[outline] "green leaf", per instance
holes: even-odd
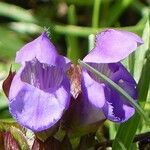
[[[35,19],[31,13],[31,12],[24,9],[18,6],[12,5],[13,4],[9,4],[2,2],[0,2],[0,16],[3,16],[11,18],[18,21],[33,22],[35,22]]]
[[[95,45],[95,36],[96,35],[92,34],[88,36],[88,49],[89,53],[94,47]]]
[[[135,53],[133,51],[133,53],[129,55],[128,59],[129,67],[129,72],[133,75],[134,74],[134,70],[135,60]]]
[[[108,124],[109,122],[109,139],[114,139],[116,134],[117,128],[116,129],[116,124],[113,122],[109,121]]]
[[[0,120],[3,119],[11,119],[11,114],[10,116],[9,110],[7,106],[3,107],[0,107]]]
[[[127,150],[124,145],[120,140],[118,140],[118,144],[120,148],[119,149],[121,148],[121,150]]]
[[[137,112],[130,120],[126,122],[121,125],[120,126],[117,132],[117,134],[115,140],[113,144],[113,149],[115,150],[119,150],[118,147],[117,139],[119,139],[123,144],[124,142],[125,147],[129,150],[131,149],[133,139],[136,133],[138,126],[141,121],[141,117]],[[140,79],[138,83],[138,92],[139,97],[138,100],[142,107],[144,107],[148,94],[149,87],[150,83],[149,73],[150,67],[150,58],[147,57],[146,60],[144,57],[143,60],[142,60],[144,63],[142,70]],[[147,45],[149,41],[146,37],[148,35],[146,31],[144,31],[148,29],[144,29],[143,36],[145,40],[144,41],[145,44]],[[145,46],[144,45],[142,50],[144,53],[147,49],[147,47]],[[141,57],[143,57],[143,54],[141,54]],[[146,28],[148,27],[146,23]],[[139,66],[140,67],[141,64],[138,64]],[[136,68],[136,69],[140,69],[138,68]],[[143,48],[145,47],[145,49]]]
[[[17,128],[12,126],[11,128],[10,126],[10,132],[17,142],[21,149],[22,150],[30,150],[29,146],[27,142],[27,140],[25,136],[22,132],[20,132],[22,131]]]
[[[118,144],[116,141],[116,139],[118,139],[123,142],[126,147],[126,148],[130,150],[132,142],[136,132],[138,126],[140,121],[141,117],[137,112],[129,121],[124,123],[121,125],[120,126],[117,132],[116,138],[113,144],[113,149],[116,150],[117,150]],[[140,79],[140,81],[138,85],[139,89],[139,102],[142,104],[144,104],[146,100],[148,92],[150,81],[150,79],[148,73],[147,74],[148,68],[150,71],[150,61],[147,61],[143,68],[142,75]]]
[[[136,80],[138,81],[140,77],[142,69],[144,63],[144,59],[147,51],[149,49],[150,41],[150,27],[149,20],[147,20],[146,24],[144,29],[142,38],[144,42],[144,44],[137,49],[135,53],[135,60],[134,75]]]
[[[111,6],[113,7],[111,7],[109,15],[107,21],[107,26],[110,26],[114,24],[121,15],[124,10],[132,3],[133,3],[134,0],[118,0],[120,1],[117,0],[114,5]]]
[[[23,40],[21,40],[20,36],[14,32],[9,30],[7,27],[5,27],[1,26],[0,29],[0,59],[4,60],[5,61],[14,57],[15,57],[16,51],[19,50],[24,43]]]
[[[84,62],[79,60],[79,64],[83,67],[84,67],[88,70],[90,71],[98,77],[102,79],[106,82],[121,94],[125,97],[132,106],[135,107],[135,108],[140,115],[143,116],[144,120],[145,118],[146,124],[147,122],[150,126],[150,121],[149,119],[142,108],[140,107],[130,95],[119,86],[114,82],[106,76],[89,65],[85,63]]]
[[[21,130],[22,130],[22,127],[13,120],[1,120],[0,118],[0,132],[9,132],[11,127],[13,126]]]

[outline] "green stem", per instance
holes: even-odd
[[[92,20],[92,27],[97,28],[99,23],[99,18],[100,8],[101,0],[95,0],[94,3],[93,13]]]
[[[77,63],[77,61],[80,57],[80,51],[79,51],[80,49],[78,45],[79,45],[78,42],[77,36],[73,35],[68,35],[66,36],[67,44],[67,57],[71,59],[73,63]],[[77,20],[75,6],[73,5],[71,5],[68,10],[68,23],[72,25],[73,25],[77,24]]]
[[[95,34],[99,32],[108,29],[106,28],[98,28],[84,27],[72,25],[66,25],[54,24],[49,28],[51,29],[55,32],[59,34],[74,35],[74,36],[83,37],[87,37],[91,34]],[[33,34],[37,33],[41,33],[43,31],[43,27],[36,25],[32,23],[20,22],[9,23],[10,26],[9,27],[17,32],[24,33]],[[124,27],[116,28],[113,29],[125,30],[133,32],[139,34],[141,34],[143,30],[144,26],[144,24],[140,24],[140,25]]]
[[[69,24],[74,25],[78,24],[77,23],[77,19],[75,6],[74,5],[70,5],[68,11],[68,20]]]
[[[96,33],[104,30],[108,28],[97,28],[85,27],[70,25],[54,25],[54,31],[60,34],[74,35],[84,37],[86,37],[91,34],[96,34]],[[127,27],[115,28],[113,29],[120,29],[130,31],[137,33],[141,33],[143,29],[144,24],[143,26],[141,25],[139,26],[131,26]]]

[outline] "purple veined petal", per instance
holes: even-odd
[[[64,57],[59,55],[57,52],[56,48],[55,47],[51,41],[49,39],[46,33],[47,32],[43,32],[39,37],[34,40],[30,42],[24,46],[17,52],[16,59],[16,63],[20,63],[22,64],[26,62],[26,61],[30,61],[35,58],[37,58],[41,63],[45,63],[50,65],[54,65],[54,67],[57,63],[58,59],[62,58],[60,59],[65,62],[66,61]]]
[[[21,75],[20,77],[22,81],[34,86],[35,87],[39,88],[39,89],[47,91],[54,90],[58,88],[62,81],[64,76],[64,72],[61,67],[51,66],[47,64],[41,63],[40,63],[36,58],[31,61],[25,63],[25,66],[21,73]]]
[[[15,76],[13,80],[10,88],[9,97],[9,108],[10,112],[12,115],[17,121],[17,122],[26,127],[36,132],[40,131],[45,130],[51,127],[60,120],[65,110],[68,108],[70,100],[70,89],[69,82],[66,76],[62,73],[60,69],[53,66],[50,66],[36,61],[38,60],[33,60],[33,62],[26,62],[26,63],[18,72]]]
[[[90,103],[96,107],[101,108],[102,108],[105,102],[105,98],[104,89],[105,85],[102,83],[97,82],[96,80],[92,78],[88,72],[84,69],[82,71],[81,83],[81,87],[82,93],[84,97],[84,99],[87,99]]]
[[[105,88],[106,102],[103,108],[103,111],[107,118],[112,121],[120,123],[123,122],[127,121],[128,119],[134,115],[135,111],[135,109],[127,102],[123,96],[116,91],[116,90],[109,86],[106,86]],[[121,63],[116,63],[112,64],[109,64],[109,67],[113,72],[110,77],[110,78],[126,91],[133,99],[137,100],[137,94],[136,83],[132,76],[130,74]]]
[[[84,62],[101,63],[111,63],[118,62],[123,59],[125,58],[136,49],[139,45],[143,44],[143,42],[141,38],[135,34],[130,32],[118,30],[110,29],[107,30],[102,32],[98,34],[97,33],[95,47],[83,60]]]

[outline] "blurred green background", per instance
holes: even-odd
[[[145,57],[146,53],[150,51],[149,48],[149,21],[148,23],[150,8],[150,0],[1,0],[0,3],[0,120],[6,120],[10,118],[8,111],[7,103],[7,99],[3,93],[1,85],[3,81],[6,77],[9,71],[10,65],[14,63],[15,53],[26,43],[30,41],[36,37],[45,29],[49,31],[49,35],[52,40],[55,44],[61,54],[66,55],[75,63],[77,63],[78,58],[82,59],[94,45],[94,34],[107,28],[114,28],[126,30],[136,33],[144,38],[145,45],[138,49],[136,53],[133,54],[128,58],[124,61],[124,63],[128,69],[134,76],[137,81],[138,82],[141,77],[141,71],[143,67],[145,61]],[[144,108],[146,113],[150,116],[150,89],[148,95],[149,82],[148,78],[150,77],[150,70],[146,69],[146,75],[142,81],[145,84],[141,86],[140,82],[140,88],[147,92],[140,97],[145,104],[146,99],[147,101]],[[108,126],[109,135],[109,139],[115,138],[119,125],[115,125],[115,124],[107,121],[106,126]],[[138,131],[135,127],[131,127],[135,128],[135,132],[139,133],[150,130],[145,123],[141,121],[141,126]],[[13,65],[14,70],[15,69],[16,65]],[[136,133],[133,133],[132,137]],[[128,126],[129,124],[124,127]]]

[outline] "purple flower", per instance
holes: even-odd
[[[105,116],[110,120],[117,122],[123,122],[129,119],[134,114],[135,110],[121,95],[110,86],[105,83],[100,79],[99,79],[93,74],[84,68],[80,69],[73,68],[75,73],[71,72],[69,81],[66,73],[70,67],[70,61],[66,58],[58,54],[55,47],[48,38],[45,32],[43,34],[33,41],[27,44],[17,53],[16,62],[21,64],[21,67],[14,77],[9,91],[9,110],[13,117],[22,125],[36,132],[48,129],[57,123],[68,108],[70,101],[70,95],[80,100],[77,104],[72,110],[74,115],[70,116],[73,118],[77,116],[77,119],[73,119],[76,121],[79,118],[79,124],[91,124],[95,122],[99,122],[98,116],[101,115],[101,120],[105,120]],[[109,29],[97,35],[95,47],[83,60],[84,61],[110,78],[120,86],[136,100],[137,98],[136,82],[123,65],[119,62],[135,50],[143,41],[135,34],[128,32]],[[82,98],[78,97],[79,93]],[[105,115],[103,117],[102,111]],[[71,91],[70,88],[70,84],[71,82]]]
[[[96,41],[94,49],[82,60],[87,63],[104,74],[111,79],[126,91],[133,99],[137,100],[137,91],[136,86],[137,86],[135,81],[128,71],[126,69],[119,61],[120,61],[126,57],[136,49],[139,45],[143,43],[143,42],[140,37],[139,37],[133,33],[129,32],[110,29],[106,30],[107,31],[102,32],[96,36]],[[104,115],[105,113],[106,118],[112,121],[121,123],[127,120],[134,114],[135,110],[118,92],[98,78],[95,75],[83,68],[82,70],[81,87],[84,98],[84,100],[103,111]]]
[[[70,61],[66,58],[58,54],[55,47],[48,38],[45,32],[43,34],[33,41],[25,45],[21,50],[17,52],[16,62],[21,64],[21,67],[14,77],[10,87],[9,96],[9,108],[10,112],[17,122],[26,127],[36,132],[48,129],[58,122],[61,118],[65,110],[68,108],[70,100],[70,86],[69,81],[66,75],[66,71],[68,70],[70,65]]]

